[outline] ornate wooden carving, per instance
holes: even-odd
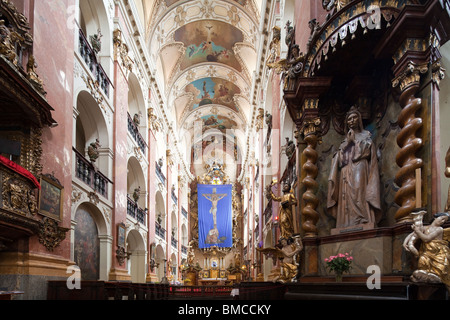
[[[420,85],[420,74],[425,73],[428,69],[426,64],[419,65],[409,62],[403,72],[393,80],[393,87],[400,86],[401,94],[399,102],[402,109],[398,119],[398,123],[401,129],[397,139],[397,143],[401,149],[397,155],[396,161],[400,168],[395,177],[395,181],[400,187],[395,196],[395,201],[400,207],[397,211],[395,217],[397,222],[409,221],[411,212],[416,206],[416,169],[423,167],[423,160],[417,157],[416,153],[423,145],[422,139],[417,136],[417,132],[423,125],[421,118],[416,116],[418,110],[423,107],[421,99],[415,97]]]
[[[318,141],[319,130],[321,122],[319,118],[304,121],[304,123],[301,132],[307,145],[303,152],[303,156],[307,159],[302,168],[306,175],[302,182],[306,189],[302,197],[305,204],[302,210],[302,216],[303,218],[302,227],[305,232],[305,237],[312,237],[317,236],[318,232],[316,225],[319,219],[319,214],[316,210],[319,203],[318,198],[316,194],[318,183],[316,180],[318,173],[318,169],[317,165],[318,155],[316,148]]]

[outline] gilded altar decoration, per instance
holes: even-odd
[[[414,239],[414,243],[419,246],[418,255],[418,266],[411,276],[411,280],[415,282],[436,283],[444,283],[450,292],[450,249],[449,245],[450,237],[450,228],[443,229],[444,223],[448,221],[450,216],[448,212],[434,214],[434,219],[429,226],[424,226],[421,223],[412,225],[413,232],[404,240],[408,244],[410,239]],[[411,251],[409,246],[405,246],[406,250]]]
[[[46,247],[48,251],[52,251],[61,244],[61,243],[66,237],[66,233],[71,230],[67,228],[60,227],[56,221],[47,217],[44,217],[40,225],[39,236],[39,241],[42,245]]]
[[[378,161],[376,153],[376,148],[371,138],[371,133],[364,129],[361,115],[355,107],[352,107],[347,114],[345,124],[346,137],[339,147],[333,158],[328,181],[329,181],[327,204],[327,208],[336,219],[336,228],[342,228],[354,226],[365,225],[370,228],[375,228],[377,216],[381,208],[380,180],[379,175]]]
[[[37,64],[34,56],[30,54],[29,57],[27,65],[27,77],[30,82],[41,94],[45,96],[46,94],[45,89],[44,91],[43,81],[41,80],[36,72]]]
[[[293,211],[291,206],[296,206],[298,202],[296,198],[291,190],[291,186],[285,182],[282,190],[283,194],[280,198],[273,193],[271,188],[275,183],[273,180],[268,190],[271,197],[273,201],[281,202],[281,205],[279,213],[279,218],[281,237],[287,239],[291,238],[294,234]]]
[[[2,170],[0,173],[0,181],[1,183],[0,188],[1,192],[0,197],[1,200],[0,207],[7,210],[18,213],[24,216],[34,216],[38,212],[37,208],[36,189],[41,189],[41,186],[35,177],[30,172],[4,157],[0,155],[0,165],[4,166],[6,170]]]
[[[273,282],[289,283],[294,281],[298,278],[299,254],[303,249],[303,244],[300,236],[298,235],[288,239],[282,237],[279,241],[279,246],[272,248],[258,248],[256,249],[267,257],[265,258],[278,258],[281,262],[279,270],[272,271],[271,277]]]

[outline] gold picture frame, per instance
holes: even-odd
[[[121,223],[117,225],[117,246],[120,248],[125,248],[126,244],[126,228],[125,224]]]
[[[41,189],[39,193],[39,213],[44,216],[48,217],[60,222],[62,221],[63,209],[63,198],[64,188],[58,183],[54,180],[44,175],[43,174],[40,178]]]

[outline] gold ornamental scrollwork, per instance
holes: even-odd
[[[409,61],[404,70],[398,76],[393,79],[392,84],[394,88],[398,86],[402,92],[410,86],[415,85],[419,85],[422,74],[425,74],[428,70],[428,63],[417,64],[411,61]]]
[[[71,229],[60,227],[56,221],[45,216],[40,224],[39,232],[38,237],[39,235],[39,241],[42,245],[46,247],[48,251],[52,251],[61,244],[61,243],[66,237],[66,233]]]

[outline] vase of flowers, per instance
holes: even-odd
[[[327,268],[329,271],[333,271],[335,274],[336,282],[342,282],[342,277],[344,272],[348,272],[351,268],[351,264],[353,260],[353,257],[348,253],[344,253],[346,254],[339,253],[339,254],[325,258],[325,263],[326,261]]]

